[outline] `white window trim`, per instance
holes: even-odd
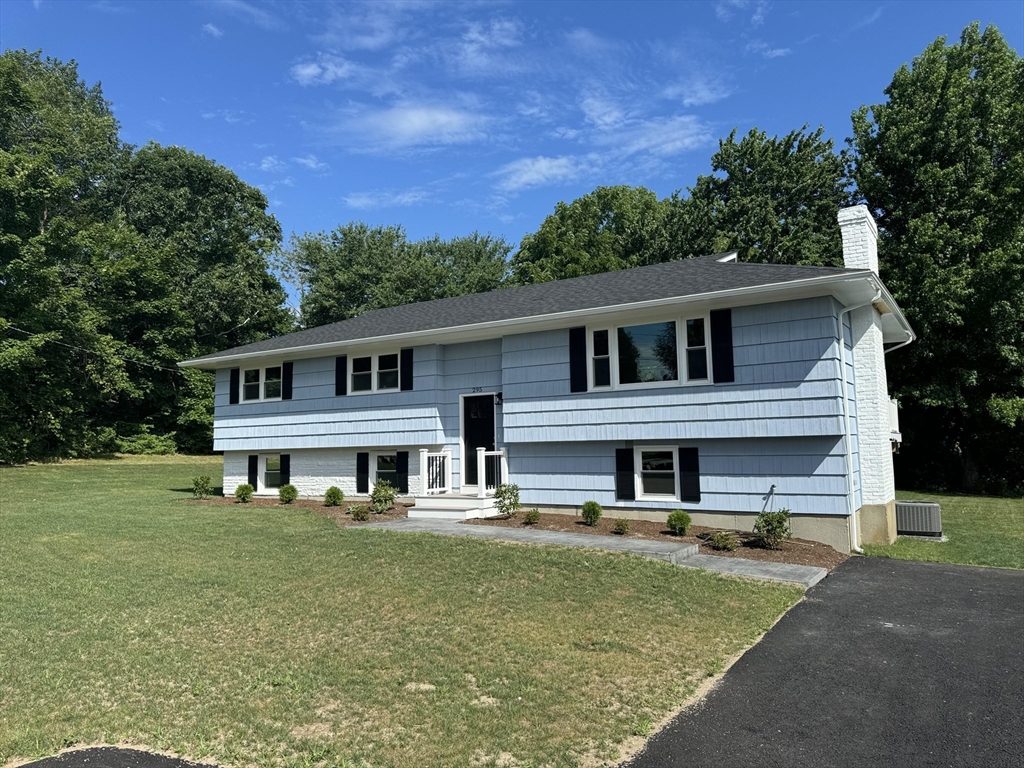
[[[280,459],[281,453],[258,454],[257,487],[254,492],[258,495],[268,494],[273,495],[278,493],[280,486],[276,487],[268,487],[265,483],[265,479],[267,459],[274,457]]]
[[[680,479],[679,456],[679,446],[668,445],[634,446],[634,465],[635,495],[637,501],[665,501],[681,503],[679,495]],[[642,478],[642,455],[644,451],[648,452],[661,451],[671,451],[673,455],[674,490],[672,495],[662,494],[644,494]]]
[[[277,402],[283,400],[284,368],[284,363],[281,362],[267,364],[257,367],[240,368],[240,382],[239,403]],[[266,371],[270,368],[281,368],[281,377],[280,379],[282,394],[275,397],[265,397],[265,389],[267,380]],[[248,399],[245,396],[245,373],[252,370],[259,370],[260,374],[259,390],[260,394],[260,398]]]
[[[706,386],[714,383],[711,358],[710,329],[710,313],[704,313],[670,318],[619,323],[614,325],[598,325],[586,327],[586,354],[588,391],[600,392],[684,386]],[[676,328],[677,379],[672,381],[644,382],[625,384],[619,383],[618,353],[618,329],[635,325],[645,325],[675,321]],[[696,319],[704,319],[705,352],[709,377],[702,379],[689,379],[686,339],[686,321]],[[594,352],[593,335],[595,331],[607,331],[609,336],[610,386],[594,386]]]
[[[367,395],[381,393],[391,393],[401,391],[401,370],[402,366],[401,355],[401,350],[385,351],[370,353],[349,354],[347,362],[348,390],[349,395]],[[398,366],[396,370],[398,374],[398,386],[391,388],[378,388],[379,357],[394,354],[398,357]],[[361,359],[367,357],[371,358],[371,390],[357,390],[353,389],[354,363],[356,359]]]

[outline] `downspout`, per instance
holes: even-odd
[[[850,421],[848,384],[846,373],[845,334],[842,315],[847,314],[853,310],[872,305],[882,297],[880,289],[871,300],[844,308],[838,315],[839,331],[842,397],[846,450],[846,457],[848,488],[848,504],[850,523],[851,551],[863,555],[863,551],[858,544],[859,533],[854,504],[854,491],[851,426]],[[851,345],[852,341],[852,320],[851,322]],[[863,477],[861,480],[863,488]]]
[[[915,340],[915,338],[912,334],[906,341],[895,344],[887,348],[883,348],[883,353],[886,354],[897,349],[907,346]]]

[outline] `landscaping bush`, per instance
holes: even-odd
[[[685,510],[675,510],[667,517],[667,526],[672,534],[685,537],[692,523],[690,515]]]
[[[538,523],[540,519],[540,510],[535,508],[524,513],[523,522],[526,525],[534,525]]]
[[[782,541],[791,537],[791,532],[789,524],[790,514],[789,509],[783,509],[773,512],[762,512],[757,516],[754,526],[754,531],[758,538],[759,543],[766,548],[775,550],[781,548]]]
[[[397,489],[386,480],[379,480],[374,485],[373,491],[371,493],[371,502],[374,513],[379,514],[383,514],[389,511],[393,506],[397,497]]]
[[[613,532],[619,535],[624,535],[628,533],[629,527],[629,520],[620,518],[614,521]]]
[[[602,507],[595,501],[590,500],[585,502],[582,507],[581,514],[584,523],[593,527],[602,516]]]
[[[298,492],[295,486],[291,484],[285,484],[279,488],[279,500],[281,504],[290,504],[298,498]]]
[[[354,521],[363,522],[369,520],[371,511],[370,507],[365,505],[357,505],[351,507],[349,511]]]
[[[340,506],[344,500],[344,495],[340,488],[333,486],[328,488],[325,494],[324,501],[325,506]]]
[[[237,487],[234,493],[236,500],[241,503],[249,503],[253,498],[255,491],[254,487],[250,484],[246,483],[247,484],[242,484]]]
[[[192,493],[194,498],[199,499],[205,499],[211,496],[213,492],[211,480],[210,476],[203,475],[192,478]]]
[[[507,518],[512,518],[520,508],[519,489],[518,485],[505,483],[498,486],[495,491],[495,504],[499,512]]]
[[[732,533],[728,531],[714,531],[706,537],[707,544],[713,549],[717,551],[734,551],[738,545],[737,537]]]

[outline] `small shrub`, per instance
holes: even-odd
[[[194,498],[199,499],[205,499],[211,496],[213,492],[211,480],[211,476],[197,476],[192,478],[192,493]]]
[[[540,510],[535,508],[524,513],[523,518],[523,523],[526,525],[534,525],[538,523],[540,519]]]
[[[773,512],[761,512],[755,520],[754,531],[761,545],[766,548],[775,550],[780,548],[783,541],[791,537],[791,532],[789,524],[790,514],[789,509],[783,509]]]
[[[690,515],[685,510],[675,510],[667,517],[667,526],[671,533],[678,536],[685,536],[690,528],[692,523]]]
[[[250,484],[246,483],[238,486],[234,493],[236,500],[241,503],[249,503],[253,498],[255,491],[254,487]]]
[[[714,531],[707,536],[706,541],[713,550],[720,551],[734,551],[738,545],[737,537],[732,533],[728,531]]]
[[[374,485],[371,495],[371,500],[373,512],[377,514],[383,514],[389,511],[393,506],[397,497],[397,489],[386,480],[379,480]]]
[[[365,505],[357,505],[351,507],[349,511],[352,517],[352,519],[358,522],[364,522],[369,520],[371,511],[370,507]]]
[[[595,501],[585,501],[582,507],[581,514],[584,523],[589,526],[594,526],[602,516],[602,507]]]
[[[613,532],[619,535],[624,535],[628,533],[629,527],[629,520],[620,518],[614,521]]]
[[[520,508],[519,489],[518,485],[505,483],[500,485],[496,488],[494,497],[496,506],[500,514],[508,518],[512,518]]]
[[[291,484],[285,484],[279,488],[279,500],[281,504],[290,504],[298,498],[298,492],[295,486]]]
[[[116,445],[118,452],[125,454],[140,455],[169,455],[176,453],[177,447],[174,437],[174,431],[165,435],[151,434],[149,425],[142,425],[138,434],[127,436],[120,436],[116,438]]]
[[[340,488],[333,486],[328,488],[325,494],[324,501],[325,506],[340,506],[344,500],[344,495]]]

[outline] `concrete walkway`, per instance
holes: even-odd
[[[572,547],[580,547],[630,553],[668,562],[678,566],[696,568],[736,576],[797,584],[806,587],[813,586],[828,574],[824,568],[743,559],[700,555],[698,545],[622,537],[465,524],[444,520],[403,518],[379,523],[371,523],[364,527],[386,530],[528,543]]]

